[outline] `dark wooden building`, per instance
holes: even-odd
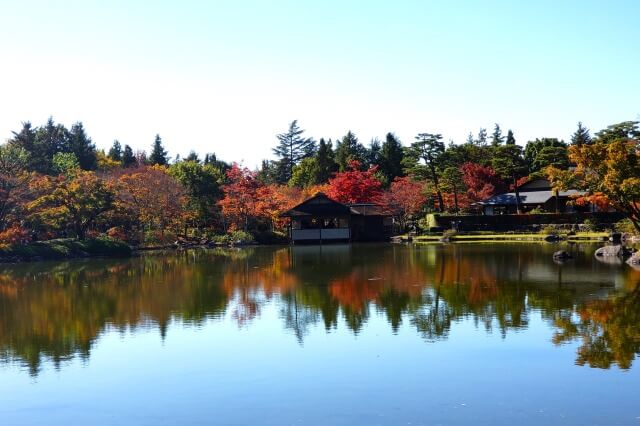
[[[291,218],[290,227],[290,239],[292,243],[309,243],[365,241],[383,241],[388,240],[392,232],[392,219],[382,206],[372,203],[350,204],[343,204],[331,199],[323,193],[318,193],[313,197],[296,206],[281,216]]]
[[[559,191],[557,192],[553,190],[549,181],[545,179],[535,179],[524,184],[518,187],[518,195],[515,191],[497,195],[476,204],[481,210],[484,215],[516,214],[519,206],[520,213],[527,213],[533,210],[545,213],[572,213],[585,210],[589,211],[590,207],[585,205],[582,209],[567,202],[575,197],[586,194],[577,190]]]

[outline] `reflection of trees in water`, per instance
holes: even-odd
[[[372,314],[385,317],[394,333],[405,323],[425,339],[430,341],[447,338],[456,321],[469,320],[491,333],[496,328],[504,337],[509,330],[527,328],[532,310],[538,312],[558,328],[554,343],[583,339],[577,363],[606,368],[615,363],[627,369],[638,350],[638,331],[640,302],[637,289],[613,298],[613,290],[566,282],[582,265],[567,266],[568,274],[552,262],[545,246],[515,246],[505,249],[477,246],[386,246],[348,246],[264,249],[193,251],[146,256],[125,261],[99,261],[22,265],[6,268],[0,275],[0,358],[23,362],[35,375],[44,356],[57,365],[73,356],[88,357],[93,343],[107,327],[124,331],[138,328],[157,327],[163,337],[170,322],[176,320],[188,325],[197,325],[227,315],[241,326],[250,326],[267,303],[276,304],[284,327],[292,331],[300,344],[313,327],[322,324],[327,331],[337,328],[340,322],[357,334],[365,327]],[[589,294],[601,291],[597,298]]]
[[[23,265],[2,273],[2,288],[9,286],[15,290],[15,295],[9,299],[3,291],[0,296],[0,352],[4,360],[17,359],[34,374],[38,371],[43,356],[49,359],[57,366],[74,355],[88,356],[93,343],[106,326],[124,331],[156,325],[162,333],[171,318],[182,320],[185,324],[199,325],[208,317],[221,315],[226,308],[227,298],[218,286],[208,285],[217,272],[210,268],[188,268],[195,260],[179,255],[175,256],[142,258],[124,262],[100,261],[70,263],[52,270],[43,265]]]
[[[621,296],[604,300],[593,300],[577,306],[577,319],[570,317],[560,317],[555,324],[558,330],[554,335],[553,340],[557,345],[578,339],[582,342],[578,350],[576,364],[581,365],[588,365],[595,368],[610,368],[612,364],[616,364],[621,368],[626,369],[630,368],[635,355],[640,353],[640,284],[635,289]]]
[[[450,329],[453,316],[452,308],[444,300],[441,295],[441,285],[436,285],[435,290],[430,290],[424,293],[418,303],[412,303],[410,311],[410,321],[424,339],[433,340],[446,337]]]

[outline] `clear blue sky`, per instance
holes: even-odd
[[[68,125],[81,120],[99,148],[107,148],[115,138],[137,149],[149,149],[155,134],[160,132],[171,155],[213,151],[227,161],[236,160],[252,167],[270,155],[276,136],[295,118],[315,139],[342,137],[350,128],[364,142],[393,130],[407,145],[418,132],[438,132],[460,144],[469,132],[498,123],[505,129],[513,129],[519,144],[538,137],[568,138],[581,119],[593,132],[618,121],[640,119],[640,1],[299,1],[62,1],[0,0],[0,76],[0,138],[7,139],[23,120],[42,125],[49,115]]]

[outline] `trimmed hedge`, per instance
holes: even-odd
[[[130,257],[132,253],[131,247],[120,241],[107,238],[96,238],[94,239],[81,240],[71,239],[60,239],[45,241],[34,242],[26,244],[11,246],[0,250],[0,259],[5,260],[50,260],[76,258],[91,257]]]
[[[507,215],[464,215],[458,216],[434,214],[429,216],[427,222],[430,226],[445,229],[453,228],[453,223],[459,223],[458,229],[468,231],[496,231],[539,230],[541,225],[562,225],[583,224],[586,220],[601,226],[611,226],[625,217],[623,213],[613,212],[600,212],[596,213],[572,213],[564,214],[560,213]]]

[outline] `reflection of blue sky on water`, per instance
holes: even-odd
[[[233,256],[173,255],[135,259],[125,265],[87,262],[55,267],[62,282],[46,282],[46,273],[35,265],[16,267],[41,281],[23,284],[13,297],[5,290],[3,315],[40,304],[19,304],[20,300],[44,303],[49,297],[74,302],[77,313],[69,321],[96,321],[105,318],[85,355],[65,354],[57,368],[45,354],[35,375],[18,357],[0,366],[0,416],[6,424],[299,424],[544,424],[628,424],[635,421],[640,370],[633,362],[629,368],[592,368],[576,365],[577,351],[589,340],[603,336],[597,322],[582,323],[578,313],[596,301],[596,309],[606,309],[628,334],[639,331],[616,314],[636,312],[618,302],[634,295],[630,281],[637,275],[627,267],[615,267],[594,262],[589,248],[572,262],[559,266],[549,258],[555,246],[509,245],[497,247],[453,246],[425,246],[301,247],[235,252]],[[608,352],[625,349],[634,357],[633,333],[608,340]],[[9,344],[22,355],[35,341],[16,333]],[[559,345],[552,343],[563,320],[569,332],[575,326],[578,334]],[[112,272],[89,284],[84,274],[94,270],[101,271],[106,265]],[[51,314],[51,327],[68,327],[67,317]],[[586,345],[597,364],[602,357],[595,346]],[[40,343],[43,350],[54,352],[58,341]],[[136,320],[118,320],[123,310]],[[105,317],[88,315],[105,309]],[[23,325],[29,325],[29,317],[22,317]]]

